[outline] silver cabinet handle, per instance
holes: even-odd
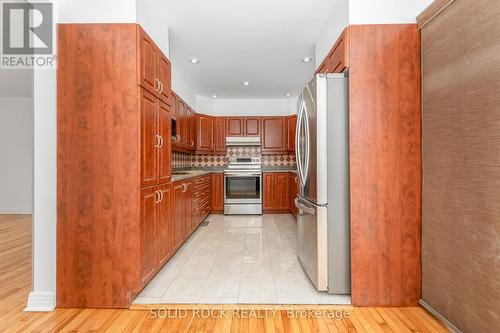
[[[164,88],[164,86],[162,82],[160,81],[159,80],[160,85],[160,89],[159,93],[161,94],[163,92]]]
[[[161,83],[159,79],[155,79],[156,86],[155,89],[158,93],[160,90],[160,85]]]
[[[162,202],[164,198],[164,194],[162,190],[159,191],[160,197],[160,202]]]
[[[163,136],[159,135],[160,143],[159,148],[162,148],[164,144],[164,141]]]
[[[156,139],[156,143],[155,147],[157,148],[160,148],[161,146],[161,141],[162,139],[160,135],[157,134],[155,135]]]
[[[184,182],[183,185],[183,193],[187,192],[187,186]]]
[[[155,191],[155,203],[157,204],[161,201],[160,199],[160,195],[161,197],[160,191]]]
[[[194,146],[194,141],[192,140],[190,140],[190,145],[193,146]]]

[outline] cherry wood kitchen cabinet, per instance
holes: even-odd
[[[264,172],[263,175],[263,209],[264,213],[284,213],[289,211],[289,177],[288,172]]]
[[[226,152],[225,135],[225,127],[226,123],[224,117],[221,117],[217,116],[219,117],[214,117],[214,128],[213,132],[214,138],[214,143],[213,152],[216,154],[225,154]]]
[[[214,117],[201,114],[197,114],[197,132],[198,130],[197,137],[198,140],[197,145],[197,152],[211,153],[214,149]]]
[[[243,118],[244,130],[244,136],[260,136],[261,126],[260,121],[260,117],[245,117]]]
[[[295,198],[297,197],[299,190],[298,177],[296,173],[291,172],[290,174],[289,172],[289,204],[290,212],[296,219],[298,212],[298,210],[295,204]]]
[[[330,73],[340,73],[344,71],[349,65],[349,40],[350,28],[346,27],[328,54],[318,68],[316,73],[321,73],[325,74]]]
[[[164,200],[170,180],[170,118],[173,111],[170,97],[166,103],[164,95],[170,86],[168,70],[164,67],[168,62],[140,26],[135,24],[58,24],[57,116],[57,220],[57,307],[126,308],[159,269],[168,256],[168,248],[162,248],[166,236],[164,228],[169,225],[168,204],[161,200],[160,191],[165,191]],[[159,88],[163,84],[163,93]]]
[[[211,201],[211,185],[212,179],[211,174],[197,177],[193,180],[194,185],[193,198],[193,208],[192,212],[193,216],[192,221],[192,228],[193,230],[207,217],[210,212]]]
[[[212,173],[211,198],[211,213],[220,213],[224,211],[224,177],[223,173]]]
[[[349,67],[349,163],[351,274],[352,303],[356,306],[416,306],[421,296],[421,196],[422,177],[421,154],[421,89],[420,32],[415,24],[392,24],[388,25],[353,25],[346,28],[318,69],[318,73],[342,72]]]
[[[244,118],[242,117],[236,117],[230,116],[225,118],[226,120],[226,136],[243,136],[244,134]]]
[[[174,246],[174,224],[175,222],[172,217],[172,188],[170,183],[162,185],[158,188],[158,205],[158,220],[156,224],[158,229],[157,234],[158,241],[157,245],[158,261],[156,267],[161,267],[170,259],[173,254]]]
[[[196,119],[195,114],[191,107],[187,106],[188,128],[189,126],[187,137],[187,141],[188,148],[192,150],[194,152],[196,149]]]
[[[287,141],[286,148],[288,152],[295,152],[295,147],[296,131],[297,115],[293,115],[288,117],[287,118]]]
[[[137,30],[138,57],[140,61],[140,68],[138,72],[138,84],[164,102],[168,104],[171,91],[171,65],[169,60],[161,51],[150,37],[146,34],[142,28],[138,27]]]
[[[184,194],[186,189],[184,183],[181,181],[172,183],[172,198],[171,196],[172,203],[173,225],[173,243],[174,251],[178,249],[182,244],[184,240],[183,233],[183,225],[184,227],[186,217],[184,199]]]
[[[172,149],[175,151],[187,153],[194,153],[196,149],[197,139],[197,133],[196,114],[188,104],[181,98],[173,92],[171,93],[175,96],[174,100],[175,106],[176,131],[177,131],[175,141],[172,142]]]
[[[262,129],[262,135],[261,150],[262,154],[278,154],[287,152],[287,124],[286,117],[261,117]]]

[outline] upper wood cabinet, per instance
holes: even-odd
[[[219,153],[224,154],[226,149],[225,140],[225,126],[226,122],[224,117],[214,117],[214,148],[213,146],[214,153],[218,154]]]
[[[171,166],[172,162],[171,161],[172,157],[171,150],[171,127],[172,107],[160,101],[159,106],[159,119],[158,123],[159,127],[158,134],[159,132],[159,154],[158,159],[159,169],[158,171],[159,183],[165,183],[170,182],[172,169]]]
[[[138,57],[139,61],[138,84],[159,98],[165,103],[169,103],[169,99],[171,91],[171,65],[168,59],[139,25],[137,27],[138,49],[139,54]]]
[[[295,148],[296,128],[297,117],[296,115],[292,115],[292,116],[287,117],[287,143],[286,147],[288,152],[295,152]]]
[[[198,138],[197,147],[198,152],[212,152],[214,148],[214,117],[206,115],[199,114],[196,116],[197,120],[197,140]]]
[[[154,95],[143,89],[139,89],[140,97],[140,123],[141,133],[140,137],[141,157],[141,187],[145,187],[157,184],[159,172],[158,167],[158,150],[160,141],[158,133],[158,114],[160,102]]]
[[[340,73],[344,71],[349,65],[349,27],[346,27],[328,54],[318,68],[316,73]]]
[[[286,117],[261,117],[262,129],[262,135],[261,150],[262,154],[272,154],[287,153],[287,126]]]
[[[172,141],[172,150],[188,153],[192,153],[196,150],[197,140],[197,121],[195,117],[195,113],[189,105],[181,98],[173,92],[172,93],[175,107],[176,131],[176,137],[174,141]]]
[[[260,121],[260,117],[245,117],[243,118],[244,128],[244,136],[260,136],[261,126]]]
[[[226,117],[226,136],[243,136],[244,134],[244,118],[242,117]]]

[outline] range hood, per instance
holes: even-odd
[[[256,136],[257,137],[234,137],[228,136],[230,137],[226,137],[226,146],[261,146],[261,142],[260,137]]]

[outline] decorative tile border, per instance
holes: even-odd
[[[202,154],[192,155],[185,153],[173,152],[172,156],[172,166],[174,169],[194,167],[196,168],[213,167],[225,167],[228,162],[228,158],[233,157],[248,157],[261,156],[262,160],[262,165],[266,167],[292,167],[296,166],[296,161],[295,154],[261,155],[261,151],[260,147],[230,146],[232,147],[227,147],[226,155],[218,155]]]

